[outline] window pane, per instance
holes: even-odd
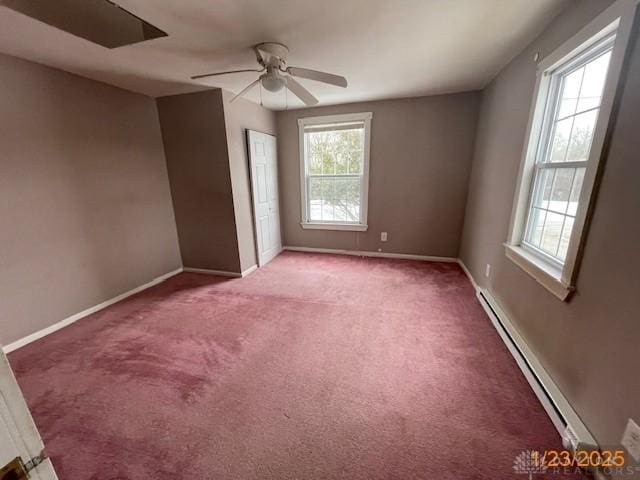
[[[335,221],[346,222],[347,220],[346,208],[343,202],[337,199],[335,200],[334,209],[334,219]]]
[[[348,153],[349,165],[348,169],[350,174],[362,174],[362,162],[363,158],[362,151],[352,151]]]
[[[597,117],[598,111],[594,110],[575,116],[570,138],[568,150],[566,158],[567,161],[587,161]]]
[[[348,172],[348,155],[343,152],[339,152],[336,157],[336,174],[347,174]]]
[[[580,98],[578,104],[578,111],[582,111],[599,106],[611,55],[611,51],[608,51],[590,62],[585,68],[585,73],[580,93]]]
[[[329,175],[335,174],[335,159],[332,151],[324,149],[321,159],[322,167],[322,174],[331,174]]]
[[[584,73],[584,67],[582,67],[576,70],[563,77],[562,92],[562,99],[574,99],[578,98],[580,91]]]
[[[333,220],[334,216],[333,208],[333,204],[332,200],[334,196],[334,186],[333,179],[323,178],[322,181],[322,220]]]
[[[568,214],[575,216],[577,211],[580,193],[582,188],[583,181],[585,172],[585,168],[578,168],[574,179],[567,211]]]
[[[538,247],[540,245],[546,214],[546,210],[542,210],[537,208],[533,208],[530,223],[527,241],[531,244]]]
[[[309,177],[309,219],[312,221],[325,221],[356,222],[360,221],[360,176],[349,176],[345,177]]]
[[[562,99],[560,105],[558,116],[558,118],[563,118],[568,117],[575,114],[578,102],[578,98],[570,98],[566,99]]]
[[[318,142],[316,137],[308,136],[308,134],[305,138],[305,148],[308,150],[305,152],[305,156],[308,166],[309,172],[313,174],[318,174],[322,172],[322,145]]]
[[[312,154],[308,158],[308,163],[309,173],[313,175],[322,173],[322,165],[321,158],[322,158],[320,154]]]
[[[563,162],[565,159],[573,122],[573,117],[570,117],[555,123],[550,152],[549,162]]]
[[[537,177],[535,183],[535,188],[533,206],[548,209],[555,173],[555,169],[543,169],[538,171]]]
[[[336,190],[335,201],[335,210],[336,220],[351,222],[359,222],[359,188],[360,180],[356,177],[343,177],[335,179]]]
[[[560,240],[557,256],[560,260],[564,261],[566,257],[567,252],[574,221],[573,217],[566,217]]]
[[[563,78],[561,87],[562,91],[559,113],[555,118],[563,118],[575,114],[584,72],[584,66],[566,76]]]
[[[556,171],[548,209],[560,213],[565,213],[567,209],[573,181],[576,169],[558,168]]]
[[[557,213],[547,212],[547,213],[541,240],[540,248],[551,255],[555,256],[558,248],[564,219],[564,215],[556,214]]]
[[[307,157],[309,163],[309,171],[312,172],[311,162],[321,162],[321,169],[313,168],[313,174],[319,173],[332,175],[338,173],[361,173],[361,166],[364,149],[364,128],[354,128],[352,129],[304,132],[308,148]]]
[[[309,218],[313,220],[321,220],[322,204],[322,178],[313,177],[309,179],[308,201],[309,203]]]

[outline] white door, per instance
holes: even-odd
[[[280,229],[277,163],[277,155],[276,140],[274,136],[254,131],[247,130],[251,177],[256,240],[259,266],[264,265],[281,252],[282,248]]]
[[[58,480],[50,460],[42,456],[44,445],[33,421],[27,406],[4,353],[0,346],[0,478],[22,478],[19,474],[21,462],[29,473],[29,478],[39,480]]]

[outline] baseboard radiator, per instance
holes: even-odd
[[[563,446],[569,450],[586,450],[590,451],[599,449],[597,442],[546,371],[539,362],[536,356],[528,346],[511,321],[493,297],[486,289],[477,288],[477,296],[482,306],[521,370],[562,438]],[[599,470],[590,472],[598,479],[605,478]]]

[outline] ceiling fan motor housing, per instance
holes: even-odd
[[[285,86],[286,82],[286,78],[280,74],[278,68],[269,66],[271,67],[267,67],[267,73],[261,75],[260,77],[262,85],[265,89],[271,92],[278,92]]]
[[[284,69],[286,68],[286,62],[289,51],[288,47],[282,44],[273,42],[264,42],[254,46],[258,62],[266,68],[273,67]]]

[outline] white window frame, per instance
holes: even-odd
[[[516,264],[563,302],[575,288],[578,267],[586,236],[586,227],[593,211],[595,200],[594,189],[602,169],[606,155],[605,145],[611,132],[611,115],[620,93],[619,87],[638,0],[618,0],[576,34],[538,64],[537,76],[526,135],[507,241],[505,243],[505,254]],[[584,52],[615,32],[616,37],[611,56],[608,70],[581,191],[579,197],[578,206],[565,260],[562,264],[523,245],[535,172],[535,163],[548,105],[553,71],[577,58]]]
[[[300,174],[301,202],[301,225],[303,229],[341,230],[348,231],[366,231],[368,227],[367,223],[370,158],[370,145],[372,112],[363,112],[337,115],[333,115],[298,118],[299,138]],[[305,150],[304,131],[306,126],[339,123],[345,122],[364,122],[364,137],[363,168],[361,188],[360,222],[356,223],[348,222],[320,221],[311,221],[308,216],[307,193],[307,184],[308,170],[305,158]]]

